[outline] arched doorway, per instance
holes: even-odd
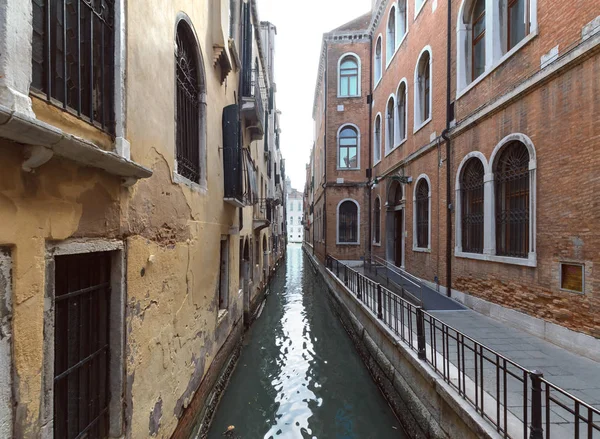
[[[392,181],[388,187],[387,200],[386,204],[387,208],[386,217],[386,257],[387,261],[391,262],[396,266],[400,267],[404,266],[404,198],[403,189],[398,181]]]

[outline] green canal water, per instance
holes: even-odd
[[[229,438],[260,439],[276,438],[363,439],[407,438],[393,413],[371,378],[341,324],[334,315],[329,303],[325,284],[314,272],[312,266],[298,245],[289,245],[285,267],[280,268],[270,286],[270,293],[260,316],[246,335],[239,361],[216,412],[208,435],[209,439]],[[223,435],[230,425],[236,428],[231,432]]]

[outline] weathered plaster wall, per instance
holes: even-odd
[[[12,424],[13,418],[12,414],[13,410],[12,403],[12,291],[12,266],[10,253],[10,249],[4,247],[0,247],[0,437],[12,438]]]
[[[54,159],[33,173],[27,173],[21,170],[22,148],[6,141],[0,141],[0,162],[3,166],[0,178],[0,246],[12,246],[13,353],[15,412],[15,436],[34,437],[39,429],[39,412],[41,393],[41,373],[43,358],[43,324],[46,242],[82,235],[88,236],[91,229],[95,234],[110,237],[118,236],[119,229],[119,197],[121,190],[119,181],[105,173],[88,168],[80,168],[67,161]]]

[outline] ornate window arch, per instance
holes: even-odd
[[[178,21],[176,31],[176,49],[175,53],[176,69],[176,173],[194,183],[206,185],[206,91],[203,61],[194,31],[186,16]]]
[[[337,169],[344,170],[355,170],[360,169],[360,132],[357,126],[353,124],[344,124],[339,129],[337,135],[338,154]]]
[[[360,207],[357,201],[350,198],[339,201],[337,208],[337,228],[337,244],[360,244]]]
[[[381,159],[381,148],[382,124],[382,120],[381,113],[378,113],[375,118],[374,128],[374,132],[373,134],[374,138],[373,145],[373,160],[376,165]]]
[[[359,56],[352,52],[348,52],[340,57],[338,61],[338,97],[356,97],[361,95],[361,61]]]
[[[413,200],[413,228],[414,232],[413,241],[413,250],[418,251],[430,251],[431,247],[431,186],[429,178],[426,174],[421,174],[417,179],[414,187]]]
[[[415,69],[415,79],[414,86],[415,90],[414,97],[414,118],[415,132],[431,119],[432,103],[432,63],[431,48],[427,45],[420,53]]]
[[[377,39],[375,48],[374,59],[374,86],[376,86],[380,80],[382,76],[382,38],[381,33]]]
[[[373,220],[373,243],[380,244],[381,240],[381,203],[380,198],[381,197],[377,196],[374,203]]]

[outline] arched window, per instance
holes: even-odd
[[[429,198],[429,185],[426,178],[420,178],[416,187],[414,200],[416,235],[416,247],[419,248],[425,249],[429,248],[429,217],[430,213]]]
[[[416,70],[415,93],[415,125],[417,128],[430,119],[431,115],[431,57],[428,49],[424,49],[419,59]]]
[[[373,155],[375,164],[381,160],[381,115],[377,114],[374,125],[374,141],[373,143],[374,153]]]
[[[407,32],[408,25],[407,4],[407,0],[399,0],[398,5],[397,31],[397,40],[401,40]]]
[[[477,158],[470,158],[465,165],[463,169],[460,184],[461,216],[461,231],[462,251],[472,253],[483,253],[484,227],[484,168],[482,162]]]
[[[374,62],[374,81],[376,85],[381,78],[382,74],[382,40],[380,35],[377,40],[376,44]]]
[[[496,254],[501,256],[528,257],[529,247],[529,222],[530,218],[529,193],[530,189],[529,180],[529,153],[526,146],[518,141],[512,141],[503,147],[495,165],[495,204],[496,226]]]
[[[472,68],[472,80],[474,80],[482,74],[485,70],[485,33],[486,29],[485,16],[485,0],[476,0],[471,15],[471,50],[472,58],[471,62]]]
[[[396,8],[394,5],[390,10],[388,18],[387,30],[386,37],[386,46],[387,50],[386,57],[386,62],[388,65],[395,52],[396,48]]]
[[[338,206],[338,243],[347,244],[358,244],[359,240],[359,228],[358,205],[354,200],[343,200]]]
[[[178,174],[196,183],[200,183],[201,175],[201,155],[202,141],[201,130],[203,126],[201,114],[204,110],[202,99],[203,85],[201,69],[198,58],[198,50],[193,32],[185,21],[181,20],[177,26],[176,43],[176,70],[177,92],[176,125],[176,161]]]
[[[390,97],[388,101],[386,112],[386,152],[390,151],[394,148],[395,142],[395,120],[396,116],[395,113],[395,109],[394,98]]]
[[[381,205],[379,197],[377,197],[374,204],[373,227],[373,243],[380,243],[381,217]]]
[[[406,82],[407,81],[403,80],[398,87],[397,96],[397,141],[401,142],[406,139],[407,133],[406,127],[407,123],[407,91]]]
[[[339,97],[346,97],[359,96],[360,92],[359,73],[360,73],[359,64],[357,57],[353,55],[346,55],[340,59],[338,76],[339,78]]]
[[[345,126],[340,131],[338,137],[338,169],[358,169],[358,132],[353,126]]]

